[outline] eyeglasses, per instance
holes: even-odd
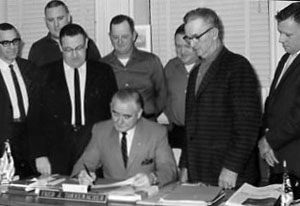
[[[74,49],[69,47],[62,47],[63,52],[71,53],[72,51],[76,51],[77,52],[83,50],[85,47],[85,45],[80,45],[75,48]]]
[[[8,40],[0,41],[0,44],[4,47],[9,47],[11,44],[15,46],[18,45],[19,45],[19,44],[21,40],[20,38],[16,38],[10,41]]]
[[[195,40],[199,41],[199,39],[215,27],[211,27],[209,28],[200,34],[198,35],[194,35],[190,37],[186,35],[182,38],[185,40],[189,45],[193,39],[197,39]]]

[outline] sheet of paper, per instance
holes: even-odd
[[[256,205],[266,205],[273,204],[279,197],[281,193],[281,184],[274,184],[263,187],[256,187],[246,183],[244,183],[228,200],[225,204],[225,205],[232,206],[240,206],[242,205],[249,204],[252,202],[256,202],[255,206]]]
[[[103,189],[107,188],[120,187],[130,185],[132,185],[134,181],[134,177],[132,177],[126,180],[112,183],[108,184],[102,184],[92,185],[91,188],[94,189]]]

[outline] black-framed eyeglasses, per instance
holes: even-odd
[[[11,44],[15,46],[16,46],[17,44],[18,46],[21,41],[21,39],[20,38],[16,38],[10,41],[8,40],[0,41],[0,44],[4,47],[9,47]]]
[[[186,42],[190,44],[193,39],[196,39],[197,41],[203,36],[215,27],[211,27],[209,28],[200,34],[198,35],[194,35],[190,37],[186,35],[182,38],[186,41]]]
[[[66,47],[62,47],[63,52],[65,52],[70,53],[74,51],[75,52],[77,52],[83,50],[85,47],[85,45],[80,45],[75,48]]]

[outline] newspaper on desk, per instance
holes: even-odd
[[[211,205],[219,200],[223,197],[224,197],[224,192],[222,188],[220,187],[212,186],[201,184],[179,184],[171,191],[167,194],[160,198],[159,202],[158,203],[159,205],[174,206],[206,206]]]
[[[226,201],[225,206],[239,206],[248,205],[267,206],[271,205],[273,206],[281,194],[282,189],[282,185],[280,184],[274,184],[262,187],[256,187],[251,185],[247,183],[244,183],[230,198]]]
[[[91,186],[91,190],[106,194],[109,201],[114,201],[135,202],[151,196],[158,193],[158,186],[153,186],[137,188],[132,186],[134,181],[134,177],[121,181],[108,183],[102,183],[94,185]]]

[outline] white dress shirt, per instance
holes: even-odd
[[[12,76],[10,70],[9,66],[10,64],[8,64],[0,58],[0,70],[6,86],[9,96],[12,107],[13,117],[15,119],[17,119],[21,117],[20,110],[18,106],[18,101],[16,92]],[[28,100],[28,95],[24,81],[16,61],[13,61],[11,64],[12,64],[17,77],[18,82],[20,87],[23,100],[24,110],[25,108],[25,114],[27,114],[28,110],[29,103]]]
[[[75,95],[74,80],[74,76],[75,70],[76,69],[72,68],[64,62],[63,65],[64,65],[64,69],[66,81],[68,87],[71,103],[72,111],[71,120],[71,124],[74,125],[75,125]],[[81,115],[82,125],[85,125],[85,121],[84,100],[85,93],[86,77],[86,61],[81,67],[77,68],[79,73],[80,85],[80,91],[81,111]]]
[[[127,150],[128,158],[131,150],[131,147],[133,140],[134,135],[136,127],[133,127],[133,128],[125,132],[128,134],[126,134],[127,146]],[[121,131],[120,133],[119,131],[119,142],[121,146],[122,135]]]
[[[298,55],[300,53],[300,49],[298,52],[294,54],[290,54],[286,62],[285,63],[285,64],[282,71],[281,72],[281,73],[276,83],[276,87],[277,87],[283,76],[289,67]]]

